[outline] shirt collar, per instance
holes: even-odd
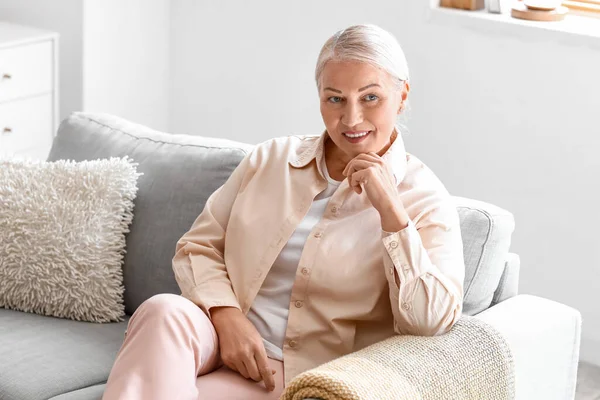
[[[288,161],[293,167],[300,168],[304,167],[310,163],[315,158],[317,166],[322,176],[325,174],[321,171],[321,167],[324,155],[324,144],[329,135],[326,129],[319,137],[313,136],[314,140],[304,140],[294,153],[291,154]],[[397,187],[403,179],[406,173],[407,165],[405,146],[401,135],[396,128],[397,135],[395,140],[382,157],[386,163],[391,169],[396,181]]]

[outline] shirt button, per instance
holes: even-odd
[[[304,275],[308,275],[310,271],[308,268],[304,267],[303,269],[302,267],[301,273]]]
[[[410,269],[410,267],[406,264],[402,264],[402,267],[404,271],[409,271]]]
[[[406,303],[403,303],[402,308],[405,310],[410,310],[411,307],[410,304]]]
[[[298,341],[292,340],[289,341],[289,345],[292,349],[293,348],[297,347],[298,343],[296,342]]]
[[[334,206],[331,208],[331,212],[335,214],[337,213],[338,209],[336,206]]]
[[[301,308],[303,305],[303,301],[298,300],[298,301],[295,302],[295,306],[298,308]]]
[[[393,249],[397,248],[398,247],[398,243],[397,241],[393,241],[390,243],[390,247]]]
[[[320,232],[318,232],[314,234],[315,239],[316,238],[318,238],[322,237],[322,233]]]

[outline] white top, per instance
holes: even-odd
[[[341,183],[332,179],[328,174],[324,156],[321,167],[324,174],[329,183],[328,187],[322,192],[316,196],[307,214],[299,224],[287,243],[282,249],[266,277],[254,301],[247,314],[248,319],[252,322],[262,337],[268,357],[278,360],[283,362],[283,346],[287,324],[292,288],[304,245],[312,230],[322,217],[330,198]]]

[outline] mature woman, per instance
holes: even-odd
[[[241,162],[224,185],[211,195],[191,229],[178,241],[172,267],[183,295],[160,294],[145,301],[130,319],[127,334],[109,378],[103,399],[276,399],[290,380],[301,372],[384,339],[394,334],[437,335],[447,332],[462,314],[464,266],[459,218],[448,191],[432,171],[415,156],[406,152],[395,121],[405,108],[410,88],[407,64],[403,52],[393,36],[375,25],[356,25],[335,33],[320,51],[315,74],[325,131],[319,136],[292,136],[273,139],[256,146]]]

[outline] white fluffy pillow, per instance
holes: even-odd
[[[125,236],[133,217],[133,201],[137,192],[137,180],[140,175],[131,159],[126,157],[78,162],[63,160],[51,162],[17,159],[0,159],[0,307],[82,321],[99,322],[124,321],[124,315],[122,262],[125,252]]]

